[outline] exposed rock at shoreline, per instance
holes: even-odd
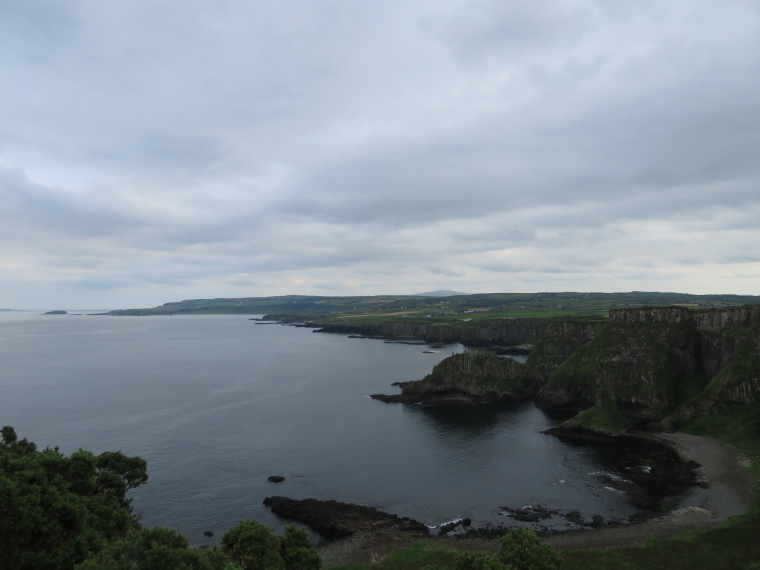
[[[421,380],[402,383],[402,394],[394,395],[375,394],[370,397],[384,402],[417,403],[428,406],[468,406],[507,400],[517,400],[531,397],[543,381],[542,376],[536,371],[511,359],[500,359],[493,352],[478,350],[470,350],[446,358],[433,368],[433,372]]]
[[[318,500],[313,498],[298,500],[280,496],[272,496],[264,499],[263,503],[271,508],[272,512],[280,516],[306,524],[325,538],[332,540],[346,537],[358,532],[373,531],[392,528],[412,536],[427,536],[430,530],[424,524],[407,517],[402,518],[367,506],[340,502],[333,500]]]

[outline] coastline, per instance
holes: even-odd
[[[671,433],[650,436],[674,447],[685,460],[692,460],[700,464],[699,472],[702,479],[710,485],[706,488],[692,487],[678,499],[677,506],[665,515],[622,527],[608,527],[590,530],[572,531],[551,536],[545,539],[548,544],[559,549],[595,549],[639,545],[649,538],[670,538],[689,530],[704,530],[721,524],[731,517],[746,513],[750,506],[756,481],[745,468],[749,465],[748,460],[734,447],[709,437],[690,435],[682,433]]]
[[[724,523],[728,518],[744,514],[750,506],[756,481],[745,468],[750,463],[736,448],[712,438],[681,433],[646,435],[674,447],[683,458],[701,464],[698,472],[701,479],[709,484],[706,488],[695,486],[676,499],[676,505],[665,515],[628,525],[562,532],[542,539],[557,549],[599,549],[640,545],[650,538],[671,538],[689,530],[704,530]],[[347,563],[376,561],[407,545],[404,535],[390,530],[372,533],[361,533],[320,546],[318,550],[326,568]],[[447,544],[458,549],[496,551],[500,548],[498,540],[449,537],[431,537],[425,540]]]

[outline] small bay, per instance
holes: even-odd
[[[216,543],[222,533],[242,519],[254,518],[277,530],[286,524],[261,504],[268,494],[363,503],[434,526],[459,517],[470,517],[476,526],[512,522],[499,514],[499,506],[542,505],[551,509],[578,510],[585,516],[626,517],[633,513],[624,493],[603,482],[619,475],[594,446],[568,444],[540,432],[555,423],[529,402],[452,409],[386,404],[368,399],[369,393],[392,392],[391,383],[422,378],[442,359],[465,348],[455,343],[428,355],[427,347],[313,333],[310,329],[278,325],[258,326],[246,316],[115,317],[16,313],[0,315],[0,424],[14,426],[19,436],[68,454],[80,447],[97,453],[113,449],[148,460],[149,483],[133,492],[133,506],[147,526],[161,525],[178,529],[194,544]],[[285,483],[267,482],[268,475],[283,475]],[[207,529],[217,533],[213,539],[202,536]]]

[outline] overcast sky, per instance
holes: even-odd
[[[659,291],[760,294],[760,1],[756,0],[522,0],[182,0],[0,0],[0,308],[128,308],[191,298],[305,294],[332,295],[405,294],[445,288],[468,292],[555,291]]]

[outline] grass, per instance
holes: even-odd
[[[613,405],[602,407],[594,406],[579,413],[574,419],[578,421],[582,426],[588,429],[594,429],[613,434],[619,434],[624,432],[631,426],[617,410]]]
[[[408,546],[393,552],[382,560],[372,563],[359,563],[349,564],[331,567],[336,570],[416,570],[428,565],[439,565],[445,567],[453,565],[457,550],[439,543],[420,539],[411,539]]]
[[[602,550],[578,550],[562,552],[564,570],[681,570],[707,570],[748,569],[752,563],[760,561],[760,492],[757,486],[750,510],[744,515],[732,518],[721,526],[705,531],[689,531],[674,539],[649,539],[643,547],[631,547]],[[736,447],[751,461],[750,473],[760,480],[760,401],[752,404],[732,407],[715,414],[694,420],[682,426],[681,431],[691,434],[710,436]],[[453,548],[430,541],[412,539],[407,547],[396,551],[381,561],[364,564],[353,564],[333,567],[342,570],[372,570],[385,569],[416,570],[428,565],[452,566],[456,552]]]

